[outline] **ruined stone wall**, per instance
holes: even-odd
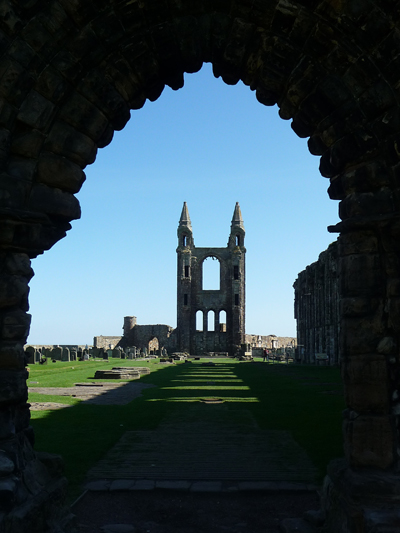
[[[57,483],[41,475],[45,467],[33,450],[34,441],[29,421],[24,347],[29,330],[28,283],[33,274],[29,261],[54,245],[71,227],[70,222],[80,217],[80,207],[76,195],[85,179],[84,168],[95,161],[97,150],[110,144],[115,130],[122,130],[133,111],[143,106],[146,100],[155,101],[167,85],[176,90],[184,85],[184,73],[198,72],[204,62],[212,62],[214,75],[230,85],[243,81],[262,105],[278,105],[280,118],[291,121],[293,132],[307,140],[310,153],[320,157],[319,170],[329,181],[329,198],[339,201],[340,223],[329,230],[339,234],[338,261],[340,304],[340,331],[328,338],[339,339],[341,364],[347,408],[343,428],[346,462],[340,471],[334,464],[329,470],[327,498],[328,523],[324,531],[368,532],[397,531],[400,457],[399,427],[400,313],[400,8],[395,0],[198,1],[120,0],[99,1],[87,0],[2,0],[0,22],[0,161],[2,190],[0,196],[0,443],[3,459],[0,530],[43,533],[53,501],[59,517],[59,502],[66,483],[57,475]],[[336,322],[326,317],[320,328]],[[116,186],[111,175],[109,187]]]
[[[298,347],[297,358],[306,363],[316,363],[321,354],[326,354],[329,359],[329,364],[338,364],[340,358],[339,351],[339,333],[340,329],[338,271],[338,244],[334,241],[327,250],[321,253],[318,260],[307,267],[304,271],[300,272],[294,284],[295,294],[295,316],[297,323],[297,341]]]
[[[93,342],[93,346],[96,348],[106,348],[108,349],[110,344],[113,347],[117,346],[120,342],[122,338],[122,336],[95,336]]]
[[[269,349],[278,348],[285,348],[288,346],[297,346],[297,339],[293,337],[278,337],[274,335],[269,335],[267,336],[251,334],[246,334],[245,338],[245,342],[251,345],[252,348],[265,348]]]
[[[175,335],[173,335],[174,329],[170,326],[161,324],[149,325],[138,325],[136,324],[129,329],[125,331],[125,333],[118,344],[122,347],[134,346],[142,351],[145,347],[149,351],[149,345],[154,339],[158,339],[159,348],[165,348],[170,352],[175,351],[176,345]],[[153,344],[150,345],[150,349]]]

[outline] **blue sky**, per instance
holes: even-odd
[[[196,246],[224,247],[227,243],[235,202],[240,202],[246,233],[246,332],[266,335],[295,336],[296,328],[293,316],[293,283],[300,271],[315,260],[337,236],[328,233],[326,227],[338,222],[338,203],[329,199],[326,191],[329,184],[318,172],[319,158],[309,155],[306,139],[299,139],[291,129],[290,122],[279,119],[277,107],[266,107],[258,103],[253,92],[241,83],[231,87],[212,75],[211,66],[207,63],[199,73],[186,75],[184,88],[175,92],[167,87],[156,102],[147,102],[141,110],[133,111],[130,120],[122,132],[116,132],[111,145],[99,151],[96,162],[85,170],[87,179],[78,196],[82,209],[82,218],[72,223],[72,230],[48,252],[33,261],[34,277],[31,282],[30,311],[33,315],[29,344],[91,344],[95,335],[121,335],[124,316],[135,315],[139,324],[161,323],[176,326],[176,232],[183,202],[187,201]]]

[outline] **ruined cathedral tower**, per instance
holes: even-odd
[[[238,201],[234,210],[228,244],[226,248],[195,248],[192,228],[186,201],[184,203],[178,227],[177,268],[177,342],[179,350],[188,352],[193,355],[209,352],[226,352],[231,356],[238,354],[241,344],[245,342],[245,256],[246,250],[244,246],[245,230]],[[203,290],[203,263],[209,256],[219,261],[220,279],[219,290]]]

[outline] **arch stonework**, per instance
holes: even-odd
[[[309,138],[309,152],[320,157],[320,173],[330,180],[329,196],[340,201],[340,223],[330,231],[339,232],[339,255],[342,371],[347,407],[344,418],[345,463],[330,465],[323,504],[328,513],[326,531],[383,531],[383,524],[399,524],[393,495],[399,492],[399,439],[400,243],[399,191],[400,177],[400,112],[399,108],[400,12],[396,1],[355,0],[188,0],[184,2],[160,0],[2,0],[0,12],[0,154],[1,176],[0,211],[0,443],[1,455],[0,490],[6,528],[31,505],[41,509],[60,498],[40,499],[44,488],[60,497],[64,483],[51,477],[32,448],[23,346],[29,333],[28,286],[32,274],[30,259],[50,248],[70,230],[70,221],[80,217],[80,206],[75,196],[85,179],[84,168],[95,160],[97,149],[110,144],[115,130],[123,129],[132,111],[159,97],[166,84],[176,90],[183,86],[183,72],[197,72],[204,62],[212,62],[214,74],[230,85],[243,80],[262,105],[278,105],[281,118],[289,120],[296,135]],[[21,520],[20,531],[42,531],[39,519]],[[386,512],[372,513],[380,501]]]

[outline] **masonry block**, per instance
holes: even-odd
[[[395,431],[392,418],[389,416],[366,416],[358,416],[355,420],[345,420],[344,424],[345,448],[346,456],[351,466],[356,468],[365,467],[381,468],[382,469],[388,468],[393,464],[394,458],[394,448],[396,440]]]

